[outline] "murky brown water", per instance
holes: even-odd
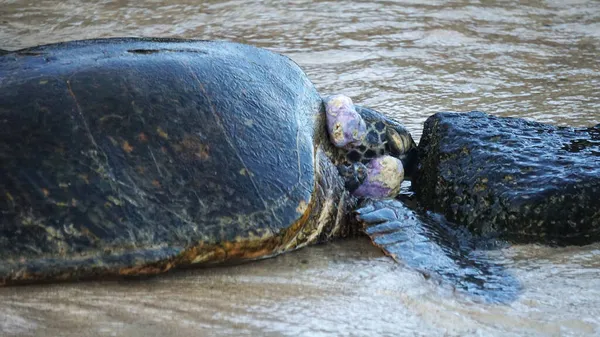
[[[402,121],[418,139],[424,119],[436,111],[478,109],[498,115],[524,117],[555,124],[580,126],[600,123],[600,2],[592,0],[502,1],[224,1],[109,1],[0,0],[0,48],[13,49],[65,40],[115,36],[160,36],[232,40],[253,44],[286,54],[301,64],[322,93],[340,92]],[[461,335],[600,335],[600,246],[553,248],[523,245],[490,253],[521,281],[523,292],[515,302],[502,305],[478,304],[384,257],[363,238],[308,248],[276,258],[235,267],[185,271],[149,280],[132,282],[95,282],[0,289],[0,335],[73,336],[164,336],[187,335],[322,335]]]

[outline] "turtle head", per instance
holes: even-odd
[[[333,145],[346,151],[347,162],[352,163],[360,162],[366,164],[375,158],[386,155],[398,158],[402,163],[405,177],[410,178],[417,166],[417,151],[416,144],[404,126],[376,111],[361,106],[355,105],[349,97],[342,95],[333,95],[323,99],[327,118],[327,127],[330,140]],[[347,164],[346,169],[352,169]]]
[[[325,106],[327,125],[330,140],[333,145],[345,152],[346,159],[338,167],[339,173],[344,180],[346,189],[355,195],[361,197],[382,198],[395,197],[398,193],[405,175],[409,178],[416,166],[417,157],[416,146],[409,132],[400,124],[375,111],[362,107],[354,105],[349,97],[342,95],[334,95],[323,99]]]
[[[416,169],[418,161],[416,144],[407,129],[399,123],[371,109],[360,106],[355,106],[355,108],[365,122],[367,129],[365,140],[362,147],[358,147],[358,151],[364,150],[360,156],[363,160],[370,160],[377,156],[388,155],[396,158],[400,160],[402,164],[405,178],[411,178]],[[356,158],[359,157],[350,151],[348,156]],[[375,151],[375,156],[372,155]]]

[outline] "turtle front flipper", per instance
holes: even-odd
[[[371,239],[373,243],[394,259],[420,271],[427,278],[438,279],[453,286],[458,290],[488,302],[497,303],[505,303],[513,300],[517,297],[520,287],[518,280],[508,273],[501,265],[488,261],[480,250],[474,250],[474,238],[467,233],[460,233],[452,229],[442,221],[429,215],[419,215],[396,199],[376,200],[366,199],[355,212],[357,218],[362,225],[362,229]]]

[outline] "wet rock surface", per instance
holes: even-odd
[[[428,209],[442,214],[450,221],[466,226],[473,232],[486,236],[496,236],[514,242],[536,242],[560,244],[584,244],[600,240],[600,126],[585,128],[560,127],[521,119],[496,117],[480,112],[464,113],[437,113],[426,120],[419,148],[420,163],[413,185],[422,205]]]

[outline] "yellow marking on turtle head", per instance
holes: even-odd
[[[409,145],[410,147],[410,143],[407,138],[405,142],[406,137],[402,137],[397,131],[390,127],[388,127],[387,130],[387,135],[391,142],[389,143],[393,146],[401,153],[403,153],[407,152]]]
[[[41,85],[44,85],[48,83],[48,80],[47,79],[43,79],[39,81],[40,86]]]

